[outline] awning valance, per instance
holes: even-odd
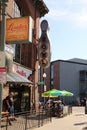
[[[7,82],[13,82],[22,83],[26,83],[33,84],[31,81],[24,77],[20,75],[15,72],[10,72],[12,73],[7,73]]]

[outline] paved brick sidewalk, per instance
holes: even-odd
[[[39,128],[34,129],[37,130],[81,130],[85,127],[87,127],[87,114],[81,113],[73,113],[73,114],[65,116],[66,117],[60,118],[53,118],[51,123],[46,124],[43,126]]]

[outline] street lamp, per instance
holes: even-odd
[[[43,77],[44,85],[44,93],[46,90],[46,86],[45,81],[46,77],[46,73],[43,73]],[[45,97],[44,99],[44,104],[45,102]]]
[[[46,78],[46,73],[43,73],[43,78]]]
[[[46,73],[43,73],[43,77],[44,83],[44,91],[46,91],[46,84],[45,83]]]

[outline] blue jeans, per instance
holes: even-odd
[[[13,104],[10,108],[10,112],[9,110],[10,113],[10,116],[14,116],[14,108]]]

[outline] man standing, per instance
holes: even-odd
[[[9,114],[12,116],[14,116],[14,97],[13,99],[14,93],[12,92],[10,92],[8,96],[6,98],[6,102]]]

